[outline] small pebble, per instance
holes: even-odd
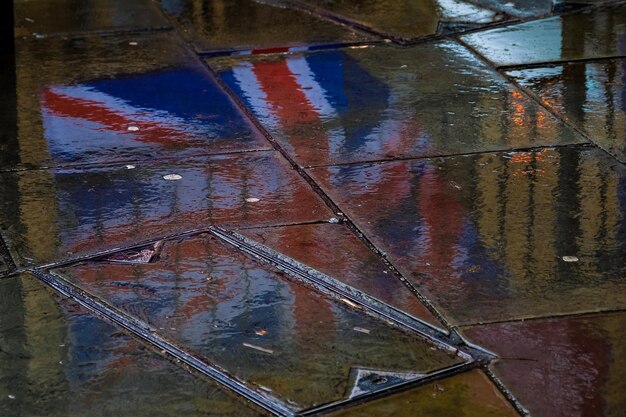
[[[126,129],[129,131],[137,131],[140,129],[136,126],[130,126]]]
[[[181,176],[177,174],[168,174],[163,176],[164,179],[170,181],[174,181],[182,179],[182,176]]]
[[[248,198],[247,197],[246,202],[253,203],[259,202],[261,200],[258,198],[251,197],[253,198]]]
[[[335,224],[339,223],[339,219],[338,219],[334,217],[333,217],[328,220],[329,223]]]
[[[577,262],[580,260],[575,256],[563,256],[562,259],[563,261],[568,262]]]
[[[129,170],[137,168],[133,165],[126,165],[125,168]]]
[[[133,46],[137,46],[138,44],[138,42],[132,41],[127,43],[129,44],[127,45]]]
[[[15,397],[17,396],[10,394],[9,393],[8,398],[13,400],[17,398]]]

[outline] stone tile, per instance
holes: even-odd
[[[412,417],[417,416],[440,417],[447,417],[456,415],[467,417],[507,417],[519,416],[497,389],[481,371],[475,370],[412,389],[404,392],[331,414],[329,416],[362,417],[376,416],[381,417]]]
[[[315,224],[311,225],[296,225],[284,227],[242,230],[242,234],[298,261],[316,269],[365,293],[432,325],[443,328],[443,326],[405,285],[389,271],[385,263],[346,227],[338,224]]]
[[[285,277],[272,268],[207,235],[200,235],[190,239],[164,242],[158,261],[145,264],[127,264],[100,262],[80,264],[55,271],[83,289],[151,326],[164,336],[247,383],[250,387],[280,400],[289,407],[298,410],[343,399],[353,395],[355,386],[364,391],[383,389],[388,384],[368,386],[364,371],[391,372],[397,376],[388,376],[390,382],[416,378],[418,373],[428,372],[461,362],[460,358],[437,348],[416,335],[408,333],[364,314],[346,304],[328,298]]]
[[[330,218],[332,214],[310,187],[276,152],[260,152],[256,153],[209,157],[177,163],[158,163],[133,166],[121,165],[87,169],[58,169],[0,173],[0,207],[5,216],[0,221],[7,243],[19,256],[18,265],[33,265],[125,246],[138,242],[213,224],[233,226],[262,226],[313,221]],[[165,180],[165,175],[178,175],[180,179]]]
[[[182,31],[192,42],[198,51],[234,50],[249,49],[260,50],[278,48],[285,48],[297,46],[375,40],[372,36],[357,32],[349,27],[337,24],[292,7],[288,2],[277,1],[231,0],[220,0],[204,1],[186,0],[173,2],[165,0],[161,0],[162,7],[179,25]]]
[[[432,35],[448,30],[462,30],[467,27],[472,28],[500,20],[502,16],[491,10],[480,7],[468,2],[457,0],[420,0],[409,2],[400,2],[392,0],[340,0],[336,1],[322,0],[304,0],[305,2],[333,12],[384,33],[388,33],[397,37],[407,39]]]
[[[626,44],[623,40],[626,30],[626,4],[618,4],[601,10],[588,10],[580,13],[529,22],[462,36],[462,40],[471,45],[488,59],[499,66],[518,65],[568,60],[600,58],[626,55]]]
[[[0,166],[47,166],[56,164],[97,163],[116,161],[151,159],[164,156],[186,158],[192,155],[269,148],[267,141],[262,137],[192,54],[171,35],[162,33],[153,35],[91,38],[73,40],[57,39],[20,41],[17,46],[17,80],[18,136],[16,144],[4,144]]]
[[[626,206],[625,195],[626,167],[596,148],[564,148],[528,152],[497,153],[437,159],[319,168],[309,170],[313,176],[337,203],[396,265],[404,275],[430,296],[458,324],[618,308],[626,307],[623,276],[626,272]]]
[[[626,77],[626,59],[615,59],[598,62],[570,63],[563,65],[506,72],[512,77],[539,96],[543,103],[584,131],[591,140],[613,154],[622,161],[626,161],[626,145],[624,141],[623,133],[626,128],[626,89],[624,81]]]
[[[541,417],[602,416],[620,416],[624,409],[623,387],[626,374],[625,352],[626,348],[626,315],[621,312],[615,314],[582,316],[485,325],[464,329],[467,336],[499,355],[500,359],[493,365],[494,371],[532,416]]]
[[[5,417],[66,416],[146,416],[165,415],[188,416],[253,416],[261,414],[211,382],[194,376],[154,353],[118,329],[87,313],[79,306],[54,294],[30,276],[24,275],[0,281],[0,414]]]
[[[522,18],[540,17],[551,13],[555,4],[555,0],[478,0],[477,3],[506,13],[511,16]],[[595,0],[589,0],[589,2],[593,2]]]
[[[317,165],[434,155],[451,154],[581,142],[584,138],[568,128],[506,81],[500,74],[489,68],[463,47],[450,41],[404,48],[390,46],[362,47],[312,53],[243,59],[221,58],[210,61],[222,78],[288,152],[304,165]]]
[[[169,24],[151,0],[136,0],[132,1],[116,0],[102,0],[97,2],[82,0],[15,0],[15,22],[18,33],[38,35],[63,34],[110,31],[133,30],[165,27]]]

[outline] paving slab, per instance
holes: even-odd
[[[331,217],[332,213],[304,180],[275,151],[201,158],[184,162],[166,162],[137,165],[118,165],[96,168],[70,168],[0,173],[0,209],[3,214],[0,223],[8,245],[19,255],[18,265],[35,265],[116,248],[196,228],[205,228],[211,224],[234,226],[262,226],[324,220]]]
[[[162,0],[160,5],[178,24],[183,34],[188,37],[198,52],[225,50],[261,50],[283,48],[321,44],[332,44],[376,40],[372,36],[358,32],[349,27],[335,23],[293,7],[288,2],[282,1],[229,0],[203,1],[184,0],[175,2]]]
[[[420,0],[408,2],[400,2],[392,0],[304,0],[304,2],[333,12],[381,32],[390,34],[400,38],[409,39],[426,36],[433,35],[450,30],[455,31],[479,26],[501,20],[503,16],[492,10],[487,9],[468,2],[457,0]]]
[[[376,416],[381,417],[412,417],[416,416],[445,417],[456,415],[467,417],[511,417],[519,415],[486,376],[481,371],[475,370],[459,375],[445,379],[398,394],[381,399],[342,411],[330,414],[331,416],[360,417]]]
[[[185,158],[194,155],[269,148],[267,141],[258,133],[192,53],[170,33],[161,33],[150,35],[129,35],[117,37],[93,37],[69,40],[64,39],[26,40],[17,42],[17,78],[18,128],[17,151],[3,153],[0,157],[0,167],[39,166],[100,163],[128,160],[151,160],[156,157]]]
[[[212,382],[193,375],[164,359],[118,329],[89,314],[73,302],[56,295],[28,274],[0,281],[0,403],[0,412],[4,417],[67,416],[112,416],[256,416],[261,414]]]
[[[387,387],[385,382],[417,379],[421,374],[462,362],[461,358],[438,348],[424,339],[366,315],[347,304],[330,298],[290,280],[273,268],[247,256],[209,235],[200,235],[189,239],[164,242],[157,262],[133,264],[110,262],[85,263],[60,269],[55,272],[102,300],[155,328],[159,333],[243,381],[252,389],[281,400],[286,406],[298,410],[345,399],[353,396]]]
[[[468,323],[621,308],[626,306],[623,288],[626,270],[625,193],[626,167],[604,152],[595,148],[564,147],[526,152],[499,153],[435,159],[319,168],[311,169],[311,173],[339,206],[394,263],[403,274],[425,292],[448,314],[451,322]]]
[[[626,59],[609,59],[598,62],[570,63],[562,65],[513,71],[506,72],[521,84],[539,96],[543,103],[553,109],[562,117],[566,119],[585,132],[592,141],[610,152],[623,162],[626,161],[626,146],[623,135],[626,125],[626,91],[624,81],[626,77]]]
[[[96,2],[84,0],[16,0],[14,3],[16,32],[21,35],[29,35],[42,36],[56,34],[68,34],[113,31],[155,29],[169,26],[167,21],[152,1],[148,0],[136,0],[132,1],[116,0],[108,0]]]
[[[405,48],[390,46],[359,47],[312,53],[256,57],[243,59],[219,58],[209,61],[226,83],[249,108],[276,140],[302,165],[319,165],[422,156],[442,155],[585,142],[581,136],[566,126],[483,63],[466,49],[451,40]]]
[[[624,409],[623,381],[626,376],[626,365],[624,352],[626,348],[626,313],[594,315],[486,325],[464,329],[464,333],[474,341],[498,354],[500,359],[492,365],[494,371],[532,416],[541,417],[604,416],[620,416]]]
[[[445,328],[420,301],[412,291],[394,275],[380,258],[345,226],[340,224],[324,224],[298,225],[291,226],[241,230],[242,234],[277,251],[357,289],[406,313],[440,328]]]
[[[623,40],[626,30],[626,4],[618,4],[599,10],[585,10],[579,13],[528,22],[466,35],[460,38],[498,66],[524,65],[548,62],[613,57],[626,55],[626,44]]]

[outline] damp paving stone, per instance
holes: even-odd
[[[532,416],[541,417],[599,416],[618,416],[623,414],[624,407],[623,382],[626,377],[626,364],[624,360],[626,347],[626,313],[616,313],[492,324],[463,329],[463,333],[475,342],[497,354],[500,359],[491,365],[495,373]]]
[[[444,327],[419,300],[414,293],[392,273],[381,259],[373,252],[345,226],[336,224],[317,224],[313,225],[297,225],[259,229],[251,229],[241,230],[242,234],[279,252],[359,290],[402,311],[439,328]]]
[[[529,18],[549,15],[553,10],[555,4],[554,0],[478,0],[475,4],[481,5],[501,11],[511,16],[522,18]],[[593,2],[595,0],[589,0],[589,2]]]
[[[251,258],[211,236],[201,235],[187,239],[165,242],[158,262],[140,265],[95,262],[57,269],[54,273],[67,279],[84,290],[154,328],[165,337],[248,384],[251,388],[282,401],[288,407],[298,410],[348,398],[360,381],[359,373],[370,371],[391,372],[397,380],[418,378],[420,374],[461,363],[461,358],[438,348],[415,334],[406,332],[365,314],[342,302],[334,300],[289,279],[271,267]],[[375,390],[378,385],[367,388]]]
[[[195,155],[271,148],[192,53],[170,33],[108,37],[88,37],[81,39],[30,39],[17,41],[17,77],[18,135],[14,144],[2,144],[0,163],[3,167],[19,165],[28,167],[112,162],[128,160],[152,160],[156,157],[185,158]]]
[[[491,10],[477,6],[471,3],[457,0],[420,0],[407,2],[390,0],[375,1],[367,0],[305,0],[305,2],[333,12],[381,32],[405,39],[409,39],[438,34],[441,30],[449,28],[454,31],[463,29],[467,27],[473,28],[500,20],[502,16]]]
[[[579,13],[539,20],[462,36],[462,40],[466,42],[487,58],[498,66],[521,65],[570,60],[602,58],[626,55],[626,46],[621,40],[626,32],[626,4],[617,4],[607,8],[595,10],[586,10]]]
[[[451,322],[468,323],[620,308],[625,308],[626,240],[625,202],[626,167],[600,149],[583,147],[564,147],[525,152],[499,153],[421,160],[316,168],[309,171],[340,207],[389,258],[404,275],[450,316]],[[568,262],[563,258],[576,257],[579,262]]]
[[[29,275],[0,280],[0,414],[4,417],[69,416],[224,416],[258,416],[262,414],[211,381],[193,375],[153,352],[117,328],[88,313],[76,304],[55,294]]]
[[[337,412],[328,415],[334,417],[367,417],[371,416],[384,417],[412,417],[416,416],[445,417],[456,415],[467,417],[518,417],[519,415],[486,376],[481,371],[475,370],[409,390]]]
[[[303,165],[318,165],[410,157],[440,155],[584,142],[584,138],[563,124],[509,83],[500,74],[489,68],[463,47],[451,41],[404,48],[391,46],[359,47],[311,53],[239,59],[217,58],[209,61],[217,70],[222,78],[287,152]]]
[[[95,3],[91,1],[81,0],[15,0],[15,17],[16,33],[23,35],[46,36],[44,35],[129,30],[141,30],[168,27],[168,23],[151,0],[136,0],[132,1],[118,0],[108,0]]]
[[[124,165],[93,168],[64,168],[0,173],[1,209],[8,213],[0,222],[8,246],[18,254],[18,265],[36,265],[127,246],[191,229],[204,228],[211,224],[235,226],[261,226],[316,221],[329,218],[332,214],[304,180],[274,151],[190,159],[183,163],[153,163],[129,169]],[[163,175],[176,174],[182,179],[168,182]],[[263,196],[259,202],[251,203],[245,201],[251,196]]]
[[[519,83],[533,92],[550,108],[585,132],[592,141],[610,152],[623,162],[626,161],[626,144],[624,140],[623,133],[626,128],[626,97],[625,93],[626,59],[611,59],[598,62],[572,63],[556,66],[520,70],[507,72],[508,75],[516,79]]]
[[[290,6],[289,2],[279,1],[232,0],[204,1],[185,0],[175,2],[161,0],[162,7],[178,24],[182,31],[190,40],[198,51],[235,50],[247,49],[259,53],[276,48],[305,47],[322,44],[330,44],[374,40],[372,36],[357,32],[349,27],[334,23]]]

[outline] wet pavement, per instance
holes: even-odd
[[[83,1],[15,1],[14,47],[3,50],[0,135],[0,416],[132,415],[283,416],[615,416],[622,415],[626,300],[626,174],[624,62],[626,3],[594,1],[421,0],[413,2],[355,0]]]

